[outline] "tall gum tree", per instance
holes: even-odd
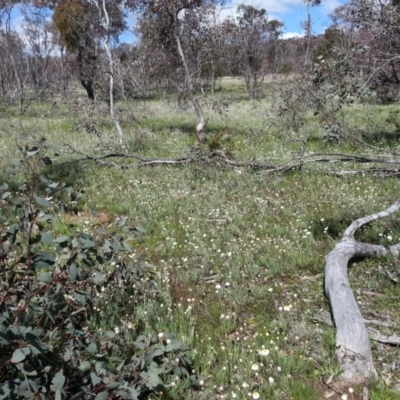
[[[239,73],[243,76],[248,94],[251,99],[256,99],[260,84],[262,83],[266,70],[268,59],[268,48],[271,43],[276,43],[281,33],[282,23],[274,20],[268,20],[268,14],[266,10],[257,8],[250,5],[241,4],[237,8],[237,23],[231,22],[231,48],[233,52],[233,60]]]
[[[38,0],[36,4],[39,6],[46,6],[54,9],[53,20],[60,34],[60,38],[62,42],[66,47],[68,51],[76,53],[76,58],[80,82],[83,87],[86,91],[89,99],[95,100],[95,78],[98,67],[101,45],[101,40],[110,40],[110,38],[116,38],[126,28],[124,14],[122,7],[122,0],[107,0],[105,4],[108,14],[108,19],[105,18],[103,6],[99,8],[96,1],[88,0],[71,0],[51,1]],[[106,19],[109,23],[103,23]]]
[[[194,69],[188,56],[189,51],[201,43],[202,34],[206,28],[212,11],[220,1],[215,0],[143,0],[136,2],[135,6],[140,12],[139,32],[142,36],[142,40],[150,42],[156,47],[161,47],[167,50],[169,56],[178,59],[182,67],[185,78],[185,84],[197,118],[197,123],[195,129],[195,133],[199,143],[203,143],[205,139],[204,129],[205,129],[208,121],[205,117],[203,108],[196,93],[195,84],[193,79]]]

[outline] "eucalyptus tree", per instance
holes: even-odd
[[[49,7],[54,9],[53,18],[54,23],[57,28],[60,35],[60,41],[65,46],[68,51],[76,54],[76,61],[80,82],[86,92],[89,99],[95,100],[95,81],[100,59],[101,47],[101,42],[105,40],[116,39],[126,27],[124,11],[122,7],[122,0],[106,0],[105,5],[108,16],[108,23],[105,23],[106,19],[103,7],[98,7],[98,2],[91,0],[62,0],[58,1],[50,0],[37,0],[35,5]]]
[[[0,77],[1,92],[3,96],[12,101],[17,99],[20,112],[23,112],[25,99],[26,85],[30,77],[29,68],[25,51],[25,45],[23,40],[19,34],[12,27],[12,14],[14,7],[19,3],[13,0],[2,0],[0,4],[0,54],[2,59]]]
[[[390,0],[382,2],[377,2],[373,0],[352,0],[334,10],[333,17],[335,25],[346,32],[347,45],[341,48],[347,47],[351,52],[355,49],[360,50],[352,58],[354,69],[358,69],[368,85],[377,95],[378,101],[389,102],[397,100],[400,90],[400,61],[399,57],[400,51],[400,9],[398,0]]]
[[[237,70],[244,78],[248,94],[251,99],[257,98],[257,93],[266,73],[268,55],[267,48],[271,41],[276,42],[282,33],[282,24],[278,21],[273,20],[269,22],[267,10],[263,9],[259,9],[250,5],[240,4],[237,9],[237,23],[231,23],[230,42],[231,51],[233,52],[232,58]]]
[[[193,76],[198,67],[196,63],[196,56],[204,45],[203,38],[212,14],[219,0],[166,0],[162,1],[152,0],[142,0],[136,2],[135,7],[140,13],[138,31],[141,35],[143,41],[166,52],[169,58],[171,66],[175,66],[175,73],[179,74],[179,70],[183,71],[182,75],[190,99],[194,108],[197,118],[195,133],[199,143],[203,143],[205,139],[204,129],[208,123],[202,106],[196,93],[196,88]]]

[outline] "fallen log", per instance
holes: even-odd
[[[362,258],[393,255],[398,256],[400,252],[400,244],[392,246],[375,245],[356,241],[354,237],[355,232],[364,225],[389,216],[400,208],[400,199],[395,204],[383,211],[353,221],[344,233],[341,240],[329,254],[326,259],[325,276],[325,291],[329,299],[336,330],[336,354],[343,373],[340,378],[344,383],[352,385],[365,383],[369,378],[377,376],[373,361],[368,332],[348,279],[347,270],[349,261],[353,258]]]

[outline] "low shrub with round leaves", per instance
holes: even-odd
[[[0,277],[0,399],[118,399],[143,399],[151,394],[166,391],[169,382],[185,379],[195,388],[200,378],[193,375],[191,362],[187,355],[189,348],[168,333],[145,336],[138,318],[132,329],[106,330],[95,329],[99,317],[98,310],[104,301],[103,286],[115,288],[107,293],[107,300],[112,302],[124,295],[134,301],[131,310],[150,298],[155,302],[162,296],[145,262],[132,256],[131,243],[144,234],[145,228],[128,226],[126,219],[120,219],[108,230],[99,227],[94,233],[80,232],[57,236],[52,223],[57,214],[73,209],[82,192],[52,180],[49,176],[40,174],[42,165],[50,167],[52,163],[47,154],[50,150],[43,139],[34,144],[18,145],[22,155],[21,160],[13,160],[10,174],[22,179],[24,183],[3,183],[0,187],[1,208]],[[131,315],[133,322],[137,316]]]

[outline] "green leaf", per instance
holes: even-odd
[[[8,192],[4,192],[1,198],[4,200],[8,198],[11,194],[11,192],[7,191]]]
[[[135,229],[137,231],[144,234],[147,233],[147,229],[141,226],[136,226]]]
[[[0,332],[0,346],[7,346],[10,342],[10,341],[7,335],[2,332]]]
[[[1,386],[0,390],[1,390],[2,393],[0,393],[0,400],[8,399],[11,398],[10,394],[11,394],[10,390],[9,385],[7,382],[5,385]]]
[[[99,284],[104,282],[105,280],[104,276],[103,275],[100,271],[96,271],[95,277],[94,279],[95,283]]]
[[[62,371],[60,371],[56,373],[52,380],[52,384],[50,387],[50,389],[54,392],[61,391],[65,383],[66,379]]]
[[[17,226],[18,225],[12,225],[7,231],[6,236],[8,241],[12,244],[14,244],[16,240],[17,234],[19,230]]]
[[[95,400],[107,400],[108,396],[108,391],[103,391],[101,392],[100,392],[96,395]]]
[[[71,397],[70,400],[78,400],[84,397],[85,396],[85,392],[83,391],[80,392]]]
[[[99,377],[93,372],[91,373],[90,374],[91,380],[93,385],[95,386],[101,383],[102,381],[103,380]]]
[[[121,384],[118,382],[113,382],[109,384],[106,387],[111,390],[114,390],[118,388]]]
[[[82,361],[80,365],[79,364],[79,369],[84,372],[89,370],[91,369],[91,365],[89,361]]]
[[[22,361],[26,358],[27,355],[31,353],[31,350],[27,347],[23,348],[20,348],[15,350],[13,353],[11,360],[12,363],[18,363]]]
[[[55,255],[45,251],[39,251],[34,254],[33,259],[33,265],[34,269],[47,268],[51,267],[55,262]]]
[[[70,237],[68,236],[62,236],[55,239],[54,240],[55,243],[59,244],[60,247],[63,248],[67,247],[69,243],[70,239]]]
[[[53,235],[49,232],[44,232],[43,234],[42,232],[41,238],[42,242],[47,245],[53,245],[54,243],[54,239]]]
[[[145,386],[152,390],[156,392],[158,392],[162,391],[164,384],[162,380],[158,374],[149,372],[143,372],[139,375],[145,380]]]
[[[95,369],[97,373],[101,375],[102,374],[106,374],[107,372],[106,366],[106,362],[100,361],[95,363]]]
[[[51,203],[45,198],[37,196],[36,199],[36,203],[41,206],[48,208],[51,207]]]
[[[53,278],[51,274],[47,272],[43,271],[39,273],[39,280],[44,283],[49,284],[53,282]]]
[[[78,273],[77,268],[75,263],[72,263],[70,266],[70,281],[71,283],[75,283],[77,276]]]
[[[97,346],[95,342],[91,342],[87,348],[86,350],[90,353],[93,354],[97,352]]]
[[[13,159],[11,162],[11,164],[15,167],[19,167],[21,164],[21,160],[19,159]]]
[[[87,249],[95,247],[95,242],[92,240],[87,238],[79,237],[79,241],[82,245],[82,249]]]

